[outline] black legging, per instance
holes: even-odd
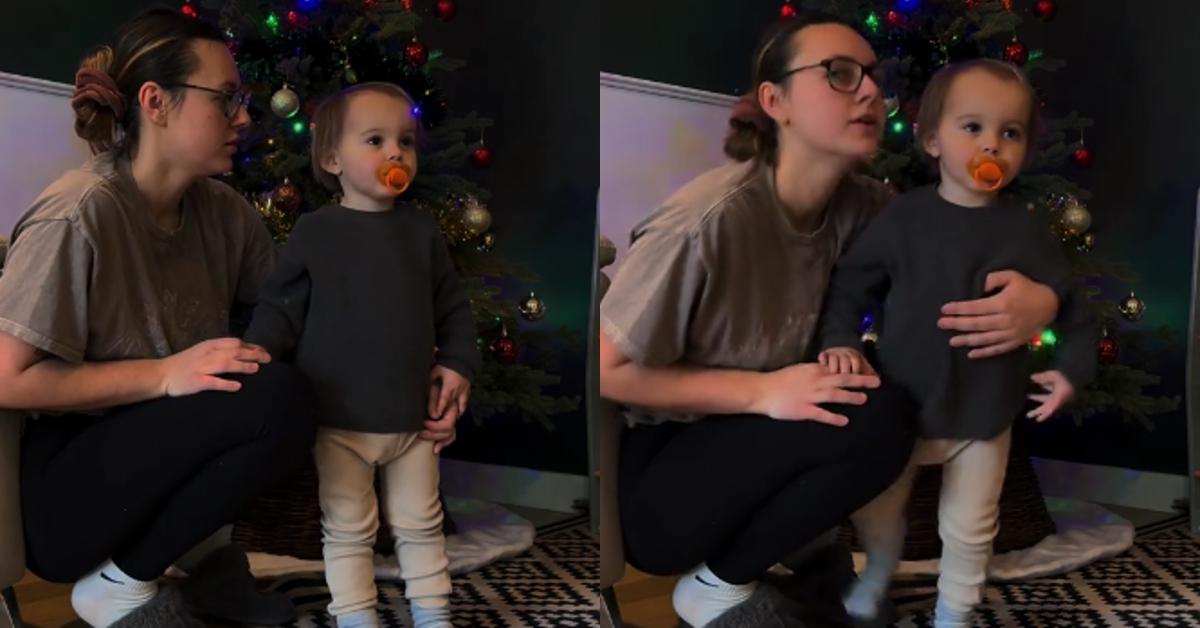
[[[243,382],[240,392],[206,392],[178,398],[163,398],[123,407],[101,417],[74,414],[29,420],[22,443],[21,494],[28,566],[36,575],[53,582],[74,582],[110,558],[129,575],[140,580],[154,580],[180,556],[224,525],[232,522],[259,492],[283,476],[310,455],[316,426],[315,398],[307,381],[290,365],[269,363],[252,375],[225,376]]]
[[[711,416],[690,424],[676,422],[628,429],[622,441],[619,474],[620,516],[629,564],[655,575],[677,575],[705,562],[721,579],[738,584],[752,582],[782,558],[836,526],[892,483],[906,464],[912,448],[911,407],[907,395],[888,385],[868,392],[868,402],[862,406],[826,406],[849,417],[849,426],[835,427],[811,421],[782,421],[754,415]]]

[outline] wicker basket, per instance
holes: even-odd
[[[322,560],[321,527],[321,512],[318,500],[318,480],[314,462],[310,460],[280,486],[261,495],[234,525],[233,540],[250,552],[262,552],[310,560]],[[384,512],[380,507],[380,522],[375,545],[375,553],[385,555],[394,554],[394,542],[386,521]],[[447,535],[454,533],[454,524],[450,517],[443,498],[443,531]],[[377,476],[375,486],[379,504],[384,503],[380,494],[382,484]]]
[[[1056,531],[1055,525],[1047,510],[1029,452],[1027,430],[1022,428],[1023,420],[1014,425],[1011,451],[999,507],[999,531],[994,543],[994,552],[998,554],[1031,547]],[[941,541],[938,532],[938,497],[942,479],[941,467],[926,467],[918,470],[908,508],[908,529],[903,555],[904,560],[922,560],[940,557]],[[852,528],[847,525],[839,529],[839,537],[856,551],[861,550]]]

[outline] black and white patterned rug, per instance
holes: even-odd
[[[1133,547],[1125,553],[1065,574],[1021,582],[987,585],[983,607],[976,614],[974,627],[1065,628],[1200,628],[1200,538],[1190,535],[1186,517],[1175,518],[1139,529]],[[928,577],[894,582],[890,596],[899,608],[903,619],[894,626],[902,628],[924,628],[932,626],[932,611],[936,598],[936,578]]]
[[[532,548],[521,555],[493,563],[483,568],[452,579],[452,620],[455,626],[476,628],[526,627],[537,628],[598,626],[599,545],[591,533],[586,516],[539,529]],[[268,582],[267,589],[286,592],[296,605],[301,618],[291,626],[299,628],[325,628],[337,625],[326,611],[330,598],[322,573],[279,577]],[[411,620],[402,582],[378,580],[379,600],[378,611],[384,626],[390,628],[411,627]]]

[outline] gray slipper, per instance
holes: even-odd
[[[767,584],[760,582],[754,593],[745,601],[727,610],[704,626],[704,628],[805,628],[806,624],[800,617],[802,610],[796,603],[780,594],[775,588]],[[682,620],[679,625],[683,628],[694,628]]]
[[[110,628],[204,628],[205,624],[197,619],[186,609],[181,595],[176,587],[162,584],[154,598],[131,612],[110,626]]]

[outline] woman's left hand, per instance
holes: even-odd
[[[1016,271],[1007,270],[989,273],[986,279],[985,293],[999,289],[998,293],[989,297],[945,304],[942,308],[942,316],[938,321],[938,328],[963,332],[951,338],[950,343],[954,347],[968,346],[973,348],[967,355],[974,359],[991,357],[1009,352],[1026,344],[1054,320],[1059,305],[1057,295],[1049,287],[1033,281]]]

